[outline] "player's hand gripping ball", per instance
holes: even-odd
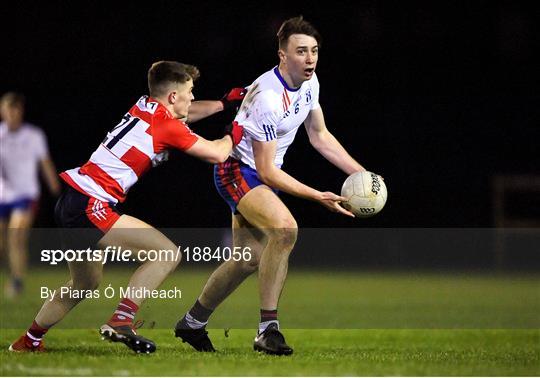
[[[353,213],[357,217],[366,218],[374,215],[381,211],[385,204],[387,199],[387,188],[381,176],[368,171],[357,172],[349,176],[345,181],[340,192],[342,196],[348,198],[348,201],[342,203],[342,206]]]

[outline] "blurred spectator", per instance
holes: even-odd
[[[26,272],[28,257],[28,242],[29,232],[32,225],[40,193],[38,170],[42,173],[51,193],[56,196],[60,191],[60,185],[54,165],[49,155],[45,134],[38,128],[24,121],[24,113],[25,99],[23,95],[9,91],[0,98],[0,113],[2,121],[0,125],[0,247],[2,252],[6,251],[9,263],[10,277],[6,282],[5,288],[6,296],[13,297],[21,293],[23,289],[23,278]]]

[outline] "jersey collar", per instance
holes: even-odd
[[[289,91],[294,92],[298,91],[301,87],[295,88],[290,88],[282,76],[279,71],[278,67],[277,65],[274,69],[274,72],[277,77],[285,88]]]
[[[146,102],[153,102],[158,104],[158,106],[154,114],[161,112],[166,113],[164,114],[170,118],[174,119],[173,115],[170,112],[162,103],[153,97],[149,96],[143,96],[146,97]]]

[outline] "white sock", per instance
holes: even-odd
[[[278,331],[279,329],[279,321],[277,320],[269,320],[271,321],[260,322],[259,325],[259,334],[260,334],[272,323],[278,324],[277,325]]]
[[[206,322],[201,322],[192,317],[189,312],[187,314],[186,312],[185,319],[187,324],[189,328],[194,329],[199,329],[204,327],[207,325],[208,321]]]

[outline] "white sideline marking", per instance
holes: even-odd
[[[15,370],[21,372],[28,373],[29,375],[52,376],[59,376],[63,375],[68,376],[90,376],[94,375],[92,369],[88,368],[80,368],[72,369],[60,368],[40,367],[38,368],[30,367],[20,364],[13,365],[11,364],[7,364],[3,366],[2,370]]]
[[[74,369],[58,368],[42,367],[38,368],[30,367],[20,364],[13,365],[11,364],[7,364],[2,366],[2,371],[9,370],[14,370],[19,372],[28,373],[28,375],[53,376],[94,376],[93,369],[87,368],[78,368]],[[127,377],[131,375],[131,372],[127,370],[115,370],[111,372],[111,376]]]

